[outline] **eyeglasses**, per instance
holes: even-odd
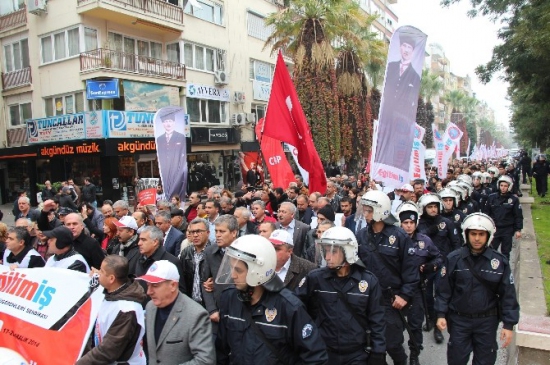
[[[201,233],[206,232],[206,230],[195,230],[191,231],[188,231],[188,234],[191,235],[197,235]]]

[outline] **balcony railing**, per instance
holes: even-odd
[[[180,80],[185,80],[186,76],[186,70],[185,65],[178,63],[124,52],[106,49],[98,49],[80,54],[80,71],[92,71],[100,69],[104,69],[117,71],[130,72],[142,75],[162,77]]]
[[[27,15],[26,6],[16,11],[0,16],[0,32],[1,32],[23,25],[27,24]]]
[[[85,5],[95,2],[99,3],[101,2],[130,10],[133,10],[141,14],[149,15],[149,14],[162,19],[168,19],[177,22],[183,23],[183,8],[172,4],[162,0],[78,0],[78,6]]]
[[[31,69],[32,68],[28,67],[10,72],[2,73],[2,86],[3,90],[24,86],[30,85],[32,82]]]

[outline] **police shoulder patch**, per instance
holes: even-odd
[[[446,268],[444,265],[441,269],[441,277],[444,277],[446,274]]]
[[[460,220],[460,216],[457,212],[457,214],[455,214],[454,219],[455,217],[455,221],[459,221]]]
[[[514,284],[515,283],[513,274],[511,272],[510,274],[510,279],[509,277],[510,284]]]
[[[306,281],[306,277],[304,277],[304,279],[303,277],[301,281],[300,281],[298,286],[301,287],[303,286]]]
[[[444,230],[446,228],[446,224],[445,222],[441,222],[438,226],[440,230]]]
[[[499,266],[500,265],[500,261],[498,259],[494,258],[491,261],[491,266],[493,270],[496,270]]]
[[[311,335],[313,331],[313,326],[310,324],[306,324],[302,329],[302,338],[305,339],[311,336]]]
[[[418,241],[418,246],[420,249],[424,249],[425,247],[425,242],[423,241]]]

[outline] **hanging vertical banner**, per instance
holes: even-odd
[[[376,138],[376,148],[372,160],[371,175],[375,181],[383,181],[388,186],[397,187],[410,180],[410,174],[409,170],[414,139],[417,103],[420,87],[420,80],[425,57],[425,48],[427,36],[418,29],[411,26],[405,26],[397,29],[391,38],[383,92],[379,116],[379,126]]]
[[[71,270],[55,268],[11,269],[0,264],[0,348],[8,348],[17,353],[26,362],[13,362],[13,364],[74,364],[81,355],[88,340],[104,297],[100,285],[90,286],[90,277],[86,274]],[[7,359],[0,358],[0,363]]]
[[[443,180],[446,176],[446,168],[444,172],[443,169],[444,147],[443,139],[436,125],[432,124],[433,139],[436,155],[435,160],[438,171],[438,177]]]
[[[305,184],[305,185],[309,185],[309,174],[300,164],[298,160],[298,150],[293,146],[287,143],[285,143],[288,149],[291,153],[295,163],[297,166],[299,170]]]
[[[426,182],[425,165],[424,167],[425,153],[425,147],[422,143],[422,139],[424,138],[425,130],[424,128],[417,124],[415,124],[415,135],[411,157],[410,168],[409,168],[411,180],[418,179],[424,179]]]
[[[449,161],[452,157],[453,152],[455,151],[456,145],[460,143],[460,140],[463,134],[463,132],[453,123],[449,123],[445,132],[442,143],[444,151],[443,150],[442,168],[442,172],[446,175],[448,169],[448,165]]]
[[[260,135],[264,124],[264,117],[257,122],[255,131],[258,141],[262,141],[260,147],[262,152],[262,156],[265,162],[270,175],[271,180],[275,187],[281,187],[285,190],[288,186],[290,182],[295,182],[296,180],[289,163],[287,159],[280,141],[265,135]]]
[[[154,130],[155,134],[160,176],[164,192],[168,199],[177,194],[183,199],[186,195],[187,175],[186,139],[185,134],[185,113],[183,108],[170,106],[171,107],[165,107],[157,111],[154,118]]]
[[[327,183],[323,166],[314,144],[310,128],[298,98],[295,88],[283,59],[282,53],[279,52],[275,69],[271,91],[262,134],[292,145],[297,149],[297,157],[300,164],[309,174],[310,180],[309,191],[325,193]]]

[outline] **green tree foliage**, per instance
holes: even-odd
[[[511,123],[519,141],[527,147],[537,144],[544,149],[550,146],[550,136],[547,132],[548,128],[550,103],[550,63],[547,58],[550,53],[550,2],[546,0],[470,0],[473,9],[468,13],[472,16],[481,14],[502,22],[503,26],[499,32],[499,37],[503,43],[494,47],[491,60],[484,65],[479,66],[475,71],[483,82],[488,82],[500,71],[504,72],[504,78],[510,85],[508,92],[512,105],[512,114]],[[461,0],[443,0],[442,5],[447,6]]]

